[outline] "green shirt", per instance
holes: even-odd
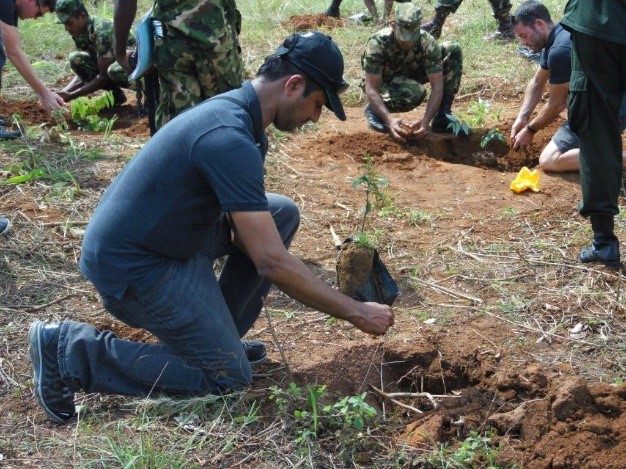
[[[626,0],[569,0],[565,8],[564,15],[560,22],[565,28],[571,31],[575,31],[607,41],[626,45]]]
[[[169,27],[175,29],[180,33],[212,48],[217,46],[238,34],[241,28],[241,17],[234,0],[156,0],[153,12],[153,18],[160,20]]]
[[[86,33],[75,36],[71,36],[78,50],[88,52],[92,60],[96,61],[102,58],[114,58],[113,45],[113,21],[95,16],[90,16]],[[136,43],[132,34],[129,34],[127,45],[130,48],[134,47]]]
[[[406,50],[401,49],[398,44],[391,28],[385,28],[372,36],[367,43],[361,59],[361,64],[364,71],[375,75],[382,74],[383,83],[390,83],[394,77],[406,77],[425,84],[428,80],[427,75],[443,71],[441,48],[434,38],[423,30],[413,48]]]

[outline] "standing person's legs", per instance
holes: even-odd
[[[496,32],[485,37],[484,39],[489,40],[497,39],[498,40],[511,41],[515,40],[515,34],[512,27],[510,13],[512,6],[510,0],[489,0],[494,16],[498,23],[498,28]]]
[[[3,127],[8,123],[0,119],[0,139],[11,139],[19,137],[22,133],[18,131],[8,131]],[[1,31],[0,34],[0,91],[2,87],[2,73],[4,65],[6,62],[6,56],[5,51],[3,45],[3,41]],[[3,226],[7,232],[10,225],[8,219],[2,219],[7,223],[4,223],[0,220],[1,225],[0,228],[0,234],[2,234],[2,230]]]
[[[171,29],[167,29],[163,43],[155,45],[155,64],[159,75],[160,93],[159,105],[156,114],[157,129],[161,127],[170,120],[183,111],[215,95],[237,88],[241,85],[243,77],[243,67],[238,47],[232,40],[228,40],[213,49],[183,36]]]
[[[626,90],[626,46],[601,40],[578,32],[572,32],[572,72],[570,84],[569,120],[571,129],[577,134],[580,140],[580,172],[582,192],[582,201],[579,208],[580,215],[590,217],[594,233],[594,240],[592,246],[581,251],[580,260],[584,262],[602,262],[607,266],[618,267],[620,258],[619,251],[619,243],[614,233],[614,217],[618,212],[618,196],[621,185],[622,163],[621,137],[618,116],[618,111],[623,95]]]
[[[437,39],[441,36],[443,25],[448,15],[455,13],[461,4],[463,0],[438,0],[435,9],[435,15],[429,22],[425,23],[421,26],[421,29],[428,32]]]

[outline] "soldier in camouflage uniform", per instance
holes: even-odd
[[[515,40],[515,35],[512,29],[510,13],[512,6],[510,0],[488,0],[492,8],[494,14],[494,18],[498,21],[498,30],[492,34],[484,39]],[[438,0],[435,9],[435,15],[432,20],[424,24],[422,28],[436,38],[440,37],[442,31],[442,27],[448,15],[456,12],[463,0]]]
[[[158,37],[155,33],[155,62],[160,84],[160,98],[156,118],[157,129],[184,110],[197,104],[212,96],[240,87],[243,77],[243,67],[238,36],[241,28],[241,14],[237,9],[234,0],[156,0],[153,9],[153,18],[161,21],[163,28],[163,37]],[[115,49],[116,58],[129,72],[128,58],[125,48],[116,46],[124,43],[135,16],[137,0],[115,1],[114,23],[116,44]]]
[[[66,30],[71,36],[78,50],[70,54],[69,58],[70,66],[77,76],[58,94],[67,102],[81,96],[87,95],[101,89],[112,90],[116,105],[122,105],[126,100],[126,96],[120,87],[129,88],[128,74],[113,57],[113,21],[95,16],[90,16],[81,0],[57,0],[56,9],[57,23],[64,24]],[[130,35],[127,46],[134,47],[136,41]]]
[[[455,43],[439,43],[428,33],[420,30],[421,9],[409,3],[402,3],[396,7],[395,17],[390,26],[374,34],[368,41],[361,60],[362,67],[365,72],[364,88],[368,102],[365,111],[368,122],[372,129],[384,133],[390,133],[395,140],[405,141],[407,137],[419,138],[431,129],[435,132],[451,132],[451,123],[458,122],[451,114],[451,108],[454,97],[459,88],[462,72],[462,53],[459,45]],[[422,119],[412,123],[393,117],[391,113],[408,112],[420,105],[426,97],[427,93],[423,84],[430,83],[431,93]]]

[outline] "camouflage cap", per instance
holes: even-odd
[[[56,5],[55,11],[57,15],[57,23],[64,24],[68,22],[76,10],[83,5],[82,0],[57,0]]]
[[[413,42],[419,37],[420,31],[420,24],[422,15],[421,8],[410,3],[400,3],[395,10],[395,34],[397,39],[404,42]]]

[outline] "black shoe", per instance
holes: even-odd
[[[471,133],[471,129],[466,125],[461,125],[457,118],[450,114],[440,112],[435,115],[431,124],[431,130],[436,133],[454,133],[454,128],[456,123],[459,123],[458,131],[455,135],[460,136],[468,137]]]
[[[8,140],[9,139],[14,139],[19,137],[23,134],[18,130],[14,131],[10,131],[6,130],[0,123],[0,139]]]
[[[60,323],[47,323],[43,321],[35,321],[31,326],[28,333],[28,340],[30,348],[30,356],[34,371],[34,392],[40,405],[48,416],[57,423],[64,423],[75,415],[74,394],[65,384],[61,377],[57,358]]]
[[[325,15],[329,17],[338,18],[340,18],[340,13],[339,8],[336,8],[330,7],[325,11]]]
[[[379,116],[375,114],[368,104],[365,108],[365,115],[367,119],[369,127],[374,130],[381,133],[389,133],[389,129],[387,125],[381,120]]]
[[[598,243],[597,241],[593,241],[592,245],[581,250],[579,257],[580,261],[584,263],[591,263],[595,262],[604,264],[607,267],[614,269],[618,269],[621,267],[619,247],[619,242],[609,243]]]
[[[0,217],[0,236],[5,235],[10,231],[11,225],[11,224],[9,219],[4,217]]]
[[[252,367],[258,365],[266,360],[267,356],[266,349],[263,343],[259,341],[255,340],[242,340],[242,344],[247,357]]]

